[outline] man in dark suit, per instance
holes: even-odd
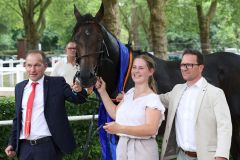
[[[43,52],[39,51],[30,51],[27,56],[25,66],[29,79],[18,83],[15,88],[15,117],[13,121],[13,127],[8,147],[4,150],[9,157],[13,157],[17,154],[20,160],[61,160],[64,154],[73,151],[76,145],[72,132],[70,128],[65,107],[65,100],[75,103],[85,103],[86,91],[82,89],[78,83],[73,84],[72,88],[67,84],[63,77],[51,77],[44,75],[44,73],[47,67],[46,58]]]

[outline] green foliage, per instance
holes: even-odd
[[[14,97],[4,98],[6,97],[0,97],[0,109],[1,113],[0,116],[0,120],[8,120],[9,118],[14,116]]]
[[[7,98],[0,97],[0,120],[8,120],[14,117],[14,99],[13,97]],[[7,147],[8,137],[9,133],[10,135],[11,126],[0,126],[1,127],[0,138],[0,159],[7,159],[4,152],[6,145]]]
[[[168,50],[170,51],[181,50],[186,47],[190,46],[197,49],[200,47],[199,32],[198,22],[196,8],[196,2],[202,2],[205,15],[208,10],[211,0],[167,0],[165,11],[166,19],[166,32],[168,43]],[[76,22],[73,11],[74,3],[82,14],[90,13],[95,15],[102,1],[96,0],[53,0],[45,13],[46,19],[46,28],[41,41],[43,50],[48,50],[52,51],[64,47],[66,43],[71,37],[73,28]],[[240,48],[240,31],[239,27],[240,23],[239,19],[240,13],[239,9],[240,5],[239,0],[222,0],[218,2],[216,13],[210,25],[210,37],[212,48],[215,50],[221,50],[225,47],[233,48],[232,47]],[[18,5],[17,0],[10,1],[8,0],[0,0],[0,50],[11,50],[16,48],[16,40],[23,37],[23,24],[22,19]],[[148,28],[149,22],[149,12],[146,0],[137,0],[136,3],[140,17],[139,21],[139,25],[136,29],[139,34],[139,42],[143,50],[149,50],[150,46],[149,41],[150,29]],[[119,12],[120,20],[119,24],[121,32],[119,38],[123,43],[127,43],[129,38],[129,28],[131,25],[132,20],[131,20],[133,1],[125,0],[119,0],[118,3],[121,11]]]
[[[58,33],[59,38],[58,45],[61,46],[65,46],[66,42],[69,41],[72,35],[72,31],[74,26],[76,22],[74,14],[74,3],[76,6],[82,14],[90,13],[93,15],[95,15],[100,6],[101,1],[97,0],[93,0],[89,1],[89,0],[84,1],[66,0],[54,0],[47,10],[46,19],[47,17],[47,23],[48,23],[47,27],[49,31],[54,31],[54,33]]]
[[[23,27],[22,19],[21,18],[19,14],[19,10],[20,11],[17,5],[18,5],[15,0],[14,1],[2,0],[0,2],[0,13],[1,11],[0,18],[0,24],[4,24],[6,28],[6,32],[2,33],[5,34],[10,33],[12,29],[20,28]]]
[[[3,50],[1,51],[0,49],[0,56],[5,56],[9,57],[11,55],[16,55],[17,54],[17,50]],[[10,58],[8,59],[13,59],[11,58]]]
[[[25,33],[23,29],[13,29],[12,32],[12,38],[15,42],[19,39],[23,39],[21,38],[25,37]]]
[[[211,33],[212,47],[216,49],[216,51],[222,50],[225,48],[240,48],[240,38],[239,40],[240,34],[239,24],[240,25],[238,18],[239,19],[240,12],[236,10],[234,6],[232,5],[240,6],[239,3],[234,2],[234,0],[232,0],[232,3],[228,3],[220,1],[221,3],[218,5],[217,14],[214,18],[210,29]],[[236,20],[236,16],[237,14],[237,18]]]
[[[51,51],[55,49],[58,49],[58,45],[57,44],[59,39],[57,34],[53,32],[48,30],[49,29],[46,29],[43,34],[43,36],[40,43],[41,43],[42,47],[42,50],[45,51]]]
[[[192,48],[199,49],[200,44],[199,43],[198,24],[195,6],[195,3],[191,0],[180,1],[176,0],[172,0],[168,2],[166,6],[167,28],[167,33],[168,47],[168,51],[172,52],[173,51],[180,51],[190,47]]]

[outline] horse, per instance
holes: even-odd
[[[77,8],[74,8],[74,12],[77,22],[73,30],[72,39],[76,41],[77,45],[76,62],[79,66],[79,70],[76,74],[76,78],[80,81],[82,86],[87,88],[92,86],[96,83],[97,76],[101,76],[107,85],[107,91],[111,98],[115,98],[120,91],[118,85],[121,72],[120,66],[122,61],[126,60],[121,59],[120,50],[121,48],[118,39],[101,24],[104,12],[104,8],[102,4],[94,18],[91,14],[81,15]],[[225,94],[230,109],[233,127],[231,150],[231,155],[234,160],[240,160],[240,66],[239,68],[240,60],[240,56],[232,53],[222,52],[219,52],[211,54],[205,56],[205,66],[203,74],[207,81],[223,90]],[[134,51],[128,46],[127,46],[130,51],[130,56],[134,57],[140,54],[147,54],[153,58],[156,64],[157,69],[154,75],[158,86],[158,94],[165,93],[171,90],[177,83],[184,83],[180,70],[180,61],[166,61],[158,58],[146,52]],[[128,75],[126,70],[125,76],[126,79],[123,90],[126,91],[133,86],[133,81]],[[131,67],[131,61],[129,60],[128,67]]]

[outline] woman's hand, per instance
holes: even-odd
[[[122,126],[115,122],[109,122],[111,123],[106,123],[105,126],[102,127],[109,133],[112,134],[120,133],[121,127]]]
[[[97,80],[96,85],[95,83],[95,87],[100,94],[101,94],[106,91],[106,84],[100,76]]]
[[[123,98],[125,93],[123,92],[125,91],[121,91],[121,93],[119,93],[115,99],[116,99],[116,102],[121,102]]]

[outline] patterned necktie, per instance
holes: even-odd
[[[25,122],[25,126],[24,131],[25,137],[27,140],[30,134],[31,123],[32,111],[33,104],[35,95],[36,84],[37,86],[38,82],[32,82],[32,90],[29,96],[27,103],[26,117]]]

